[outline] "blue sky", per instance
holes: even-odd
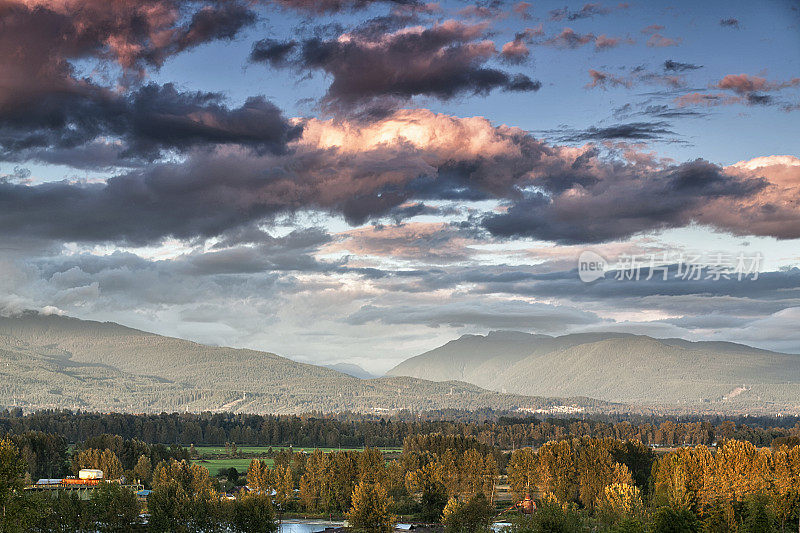
[[[162,0],[108,2],[69,0],[57,6],[37,0],[13,0],[0,16],[7,29],[0,38],[0,218],[0,310],[10,314],[27,308],[118,322],[202,342],[259,348],[311,362],[354,362],[376,372],[462,334],[507,328],[555,334],[593,330],[624,330],[660,336],[732,340],[800,354],[796,322],[800,315],[800,8],[796,2],[480,2],[372,2],[275,0],[271,2]],[[747,283],[684,282],[632,285],[607,278],[586,286],[577,278],[577,258],[587,248],[602,254],[612,266],[629,255],[676,258],[690,255],[761,256],[760,278]]]

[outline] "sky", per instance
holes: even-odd
[[[554,335],[588,331],[625,331],[661,337],[731,341],[800,354],[800,12],[800,2],[580,2],[360,0],[0,0],[0,315],[33,310],[121,324],[204,343],[260,349],[314,364],[355,363],[375,373],[462,335],[509,329]]]

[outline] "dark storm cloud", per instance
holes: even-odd
[[[664,70],[670,72],[684,72],[699,69],[703,67],[700,65],[696,65],[691,63],[687,63],[679,62],[671,60],[666,60],[664,63]]]
[[[285,154],[259,153],[237,146],[187,152],[185,160],[157,163],[119,175],[104,183],[62,182],[27,184],[8,179],[0,183],[0,224],[6,234],[65,241],[151,243],[170,236],[186,240],[229,234],[239,228],[272,221],[276,216],[316,210],[341,216],[352,225],[372,219],[403,216],[402,207],[425,201],[498,200],[508,204],[508,211],[484,216],[481,226],[497,237],[533,237],[564,243],[599,242],[697,222],[737,233],[797,237],[800,225],[796,207],[789,199],[792,193],[750,171],[733,174],[703,160],[668,166],[632,154],[630,161],[607,159],[596,147],[570,148],[549,145],[516,128],[494,127],[483,118],[462,119],[421,110],[403,110],[377,122],[359,122],[306,120],[303,135]],[[635,139],[664,128],[656,123],[593,132],[594,136],[628,136]]]
[[[466,24],[452,20],[427,28],[413,28],[381,34],[355,32],[343,35],[335,39],[311,38],[301,42],[264,40],[256,43],[251,54],[251,61],[268,63],[274,66],[291,66],[301,71],[321,70],[330,75],[332,80],[323,101],[334,107],[350,108],[381,99],[404,101],[415,96],[431,96],[446,100],[462,94],[486,94],[496,89],[508,91],[537,91],[542,84],[523,74],[514,74],[485,65],[498,54],[493,43],[485,39],[486,24]]]
[[[647,227],[651,230],[679,227],[688,225],[709,200],[724,197],[733,200],[750,197],[766,187],[766,180],[737,181],[729,179],[718,166],[701,160],[650,173],[645,176],[619,166],[616,173],[601,180],[590,169],[590,158],[585,166],[576,159],[571,172],[552,177],[546,189],[551,194],[533,193],[511,204],[506,212],[487,216],[481,223],[492,235],[503,237],[530,237],[567,244],[601,242],[629,237]],[[619,201],[624,193],[626,202]],[[580,194],[572,193],[577,188]]]
[[[179,92],[171,83],[163,86],[149,84],[122,96],[95,87],[90,91],[45,95],[18,107],[4,106],[0,111],[0,155],[10,158],[37,148],[78,149],[85,147],[100,137],[110,137],[123,140],[126,148],[119,151],[119,156],[156,159],[164,149],[184,150],[200,144],[241,144],[264,150],[279,151],[285,148],[286,143],[298,136],[300,129],[288,123],[278,108],[261,97],[251,97],[239,108],[227,108],[220,93],[196,93]],[[101,157],[97,166],[107,166],[109,157]],[[83,152],[88,157],[93,152]]]
[[[255,22],[255,15],[243,1],[207,2],[176,0],[121,1],[113,2],[68,0],[60,3],[8,1],[0,4],[0,19],[4,28],[0,35],[0,70],[5,75],[0,91],[0,158],[68,163],[72,159],[79,168],[102,168],[113,164],[112,151],[122,158],[156,159],[162,150],[182,150],[205,143],[240,143],[264,150],[280,150],[298,133],[272,104],[259,97],[250,98],[240,108],[227,108],[220,94],[178,91],[172,84],[126,85],[142,75],[146,68],[160,66],[168,57],[209,41],[233,39],[244,26]],[[102,67],[113,61],[124,70],[119,87],[109,88],[76,74],[73,61],[96,60]],[[124,141],[120,148],[100,137]],[[93,164],[89,158],[93,156],[100,158]]]
[[[73,70],[67,61],[82,58],[112,59],[124,68],[137,70],[162,64],[168,57],[204,43],[216,40],[234,38],[242,28],[255,22],[256,17],[247,2],[235,0],[210,2],[187,0],[121,0],[110,2],[103,0],[66,0],[61,2],[5,0],[0,6],[0,18],[3,22],[3,31],[0,35],[0,60],[5,70],[10,66],[16,70],[14,81],[46,81],[64,80]]]

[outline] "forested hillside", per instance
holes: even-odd
[[[531,398],[488,391],[464,382],[436,382],[406,377],[394,377],[364,380],[330,369],[296,362],[271,353],[202,345],[184,340],[147,333],[111,323],[103,323],[29,313],[21,316],[0,318],[0,405],[22,407],[26,409],[57,408],[134,412],[189,411],[221,411],[271,413],[296,413],[314,411],[390,412],[399,409],[424,410],[447,408],[470,409],[486,407],[497,409],[538,408],[559,405],[565,400]],[[592,409],[604,404],[586,399],[573,399],[565,401]]]
[[[464,336],[441,347],[405,361],[390,371],[387,375],[423,377],[440,380],[463,380],[491,390],[519,394],[554,396],[587,396],[609,401],[643,405],[665,404],[702,407],[706,409],[754,409],[796,412],[800,407],[800,356],[766,351],[738,344],[718,342],[692,342],[681,339],[662,339],[619,333],[594,333],[553,337],[515,332],[493,332],[486,336]]]

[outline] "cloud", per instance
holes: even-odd
[[[385,257],[395,261],[399,260],[414,261],[418,263],[449,264],[455,261],[463,261],[475,255],[475,250],[471,250],[468,246],[485,241],[477,239],[466,230],[446,223],[407,223],[391,226],[373,226],[355,229],[339,234],[337,241],[326,247],[325,252],[346,252],[362,259],[372,256]]]
[[[630,168],[616,167],[613,174],[599,176],[592,171],[610,172],[611,168],[596,167],[591,152],[585,152],[574,161],[571,171],[558,180],[551,176],[541,182],[542,192],[531,193],[512,203],[504,213],[488,215],[481,224],[492,234],[499,237],[524,236],[567,244],[610,241],[629,237],[637,233],[685,226],[696,220],[735,231],[743,227],[723,214],[726,209],[741,216],[746,212],[758,219],[759,207],[743,208],[741,202],[749,202],[768,187],[766,180],[750,176],[730,177],[718,167],[700,160],[646,173],[647,178]],[[782,235],[794,235],[798,228],[793,228]],[[709,207],[719,204],[719,211]],[[794,208],[787,206],[789,211],[797,214]]]
[[[624,38],[614,37],[603,34],[596,36],[593,33],[581,34],[568,27],[564,27],[560,33],[540,43],[545,45],[563,49],[576,49],[593,42],[596,50],[606,50],[617,47],[621,44],[634,44],[635,41],[629,38]]]
[[[394,5],[399,8],[409,7],[410,8],[420,8],[424,9],[427,6],[415,0],[273,0],[274,4],[280,7],[314,15],[319,15],[362,10],[383,2],[390,5]]]
[[[646,27],[641,30],[641,33],[646,34],[652,34],[657,33],[666,28],[665,27],[665,26],[658,24],[653,24]]]
[[[515,3],[512,7],[512,12],[517,16],[523,20],[530,20],[532,17],[531,13],[530,13],[533,6],[530,2],[521,1]]]
[[[730,74],[723,77],[714,87],[725,90],[729,90],[741,95],[746,95],[757,92],[775,91],[791,87],[796,87],[800,86],[800,77],[791,79],[786,81],[775,81],[771,82],[762,77],[740,74],[736,75]]]
[[[370,103],[392,100],[405,101],[416,96],[428,96],[446,100],[462,94],[486,94],[496,89],[508,91],[536,91],[542,85],[523,74],[513,74],[485,65],[498,54],[493,42],[485,39],[486,23],[468,24],[451,20],[429,27],[415,26],[376,35],[372,32],[357,32],[341,34],[337,39],[310,38],[297,43],[277,43],[268,40],[255,43],[250,60],[281,66],[290,65],[302,71],[322,70],[331,76],[331,83],[323,100],[326,105],[335,108],[351,108]]]
[[[111,156],[117,154],[120,166],[130,165],[129,159],[155,159],[168,150],[181,151],[197,145],[238,143],[262,150],[280,150],[299,133],[282,116],[279,110],[260,96],[249,99],[239,108],[227,108],[220,93],[179,91],[174,85],[140,84],[138,79],[148,67],[158,68],[168,57],[207,42],[235,37],[241,29],[256,19],[246,4],[236,1],[217,3],[159,0],[146,3],[126,1],[112,2],[67,0],[63,2],[6,2],[2,4],[3,30],[0,34],[0,68],[4,73],[4,82],[0,88],[0,157],[11,160],[74,161],[82,168],[92,168],[91,156],[97,156],[96,168],[114,165]],[[94,61],[102,70],[111,60],[124,71],[118,87],[109,87],[75,73],[75,61]]]
[[[674,46],[678,46],[682,40],[680,38],[676,39],[668,38],[664,36],[659,33],[653,33],[648,39],[646,43],[648,47],[655,47],[660,48]]]
[[[664,70],[670,72],[683,72],[700,69],[703,66],[690,63],[686,63],[669,60],[664,61]]]
[[[450,302],[433,305],[417,304],[412,306],[396,305],[391,307],[365,306],[347,317],[347,324],[362,325],[371,322],[379,322],[386,325],[413,324],[434,327],[449,326],[453,327],[476,326],[481,328],[528,329],[548,333],[562,332],[578,325],[596,324],[602,321],[597,315],[566,306],[557,306],[514,300]]]
[[[655,122],[635,122],[618,124],[604,127],[597,127],[593,126],[583,130],[570,130],[565,128],[551,132],[548,137],[559,142],[578,143],[590,141],[619,140],[630,140],[637,141],[662,139],[666,136],[675,136],[675,132],[669,129],[669,123],[662,121]]]
[[[542,36],[544,31],[541,23],[536,27],[531,27],[527,28],[522,32],[515,34],[514,40],[504,44],[501,50],[501,56],[507,61],[511,63],[520,63],[526,60],[531,53],[527,45],[532,43],[534,38]]]
[[[586,34],[582,34],[575,32],[572,28],[565,27],[560,33],[542,43],[548,46],[552,46],[557,48],[570,49],[577,49],[589,43],[595,42],[596,36],[590,33]]]
[[[585,86],[587,88],[601,88],[605,89],[609,86],[614,87],[632,87],[633,82],[629,79],[606,72],[590,69],[588,73],[592,81]]]
[[[494,5],[487,5],[471,4],[457,11],[457,15],[461,17],[467,18],[487,20],[499,18],[505,15]]]
[[[234,38],[242,28],[255,22],[256,16],[247,3],[236,0],[213,2],[182,0],[151,0],[147,2],[124,0],[109,2],[102,0],[65,0],[57,2],[42,0],[6,0],[0,7],[4,23],[3,33],[0,37],[0,55],[4,72],[11,66],[17,75],[10,79],[32,84],[33,80],[65,81],[73,69],[66,61],[83,58],[112,59],[126,70],[143,71],[147,66],[160,66],[168,57],[210,41]]]
[[[694,92],[679,96],[675,101],[679,106],[699,105],[710,106],[739,104],[750,105],[780,105],[786,112],[794,110],[792,105],[767,93],[777,92],[789,88],[800,87],[800,78],[794,78],[783,81],[770,81],[763,77],[744,74],[728,74],[716,83],[709,87],[727,91],[734,94],[718,93],[708,93]]]
[[[38,148],[74,149],[94,147],[96,151],[102,147],[96,141],[108,137],[121,140],[125,146],[117,151],[119,158],[157,159],[163,150],[185,150],[198,145],[215,144],[241,144],[261,150],[278,151],[285,149],[286,143],[299,135],[299,128],[288,123],[279,109],[262,97],[250,97],[238,108],[227,108],[220,93],[180,92],[171,84],[162,85],[149,84],[122,95],[96,88],[43,95],[32,95],[23,102],[18,100],[0,107],[0,154],[7,158],[21,159]],[[109,163],[108,157],[101,157],[100,167]]]
[[[693,92],[678,96],[674,101],[678,107],[693,106],[691,105],[712,106],[732,103],[735,101],[724,94],[718,93],[714,94]]]
[[[730,17],[732,18],[725,18],[720,20],[719,23],[721,26],[726,27],[737,29],[740,29],[740,23],[738,19],[734,18]]]
[[[605,34],[601,34],[595,41],[595,48],[599,50],[604,49],[608,49],[613,48],[619,45],[622,41],[622,39],[615,37],[610,37]],[[634,42],[631,40],[626,40],[630,45]]]
[[[214,237],[257,222],[269,223],[279,216],[311,211],[341,216],[354,225],[377,217],[398,216],[397,208],[414,202],[459,200],[493,200],[509,204],[507,211],[485,216],[481,226],[498,237],[525,236],[560,242],[599,242],[697,222],[730,232],[790,238],[800,235],[798,207],[789,194],[794,190],[770,181],[771,174],[726,170],[702,160],[680,164],[646,163],[634,157],[630,163],[606,160],[594,146],[575,148],[546,144],[521,129],[492,125],[482,117],[460,118],[419,110],[403,110],[372,122],[310,119],[303,121],[302,137],[290,143],[285,153],[258,153],[243,147],[230,146],[190,151],[182,161],[162,162],[123,173],[104,182],[55,182],[27,184],[7,180],[0,183],[0,222],[6,235],[66,241],[148,244],[172,237],[183,240]],[[631,124],[586,133],[597,137],[653,135],[664,126]]]
[[[625,3],[620,3],[614,8],[607,7],[597,3],[586,3],[581,9],[574,11],[567,7],[551,10],[550,13],[550,21],[561,21],[565,20],[572,21],[591,18],[597,16],[606,15],[617,9],[627,9],[629,6]]]

